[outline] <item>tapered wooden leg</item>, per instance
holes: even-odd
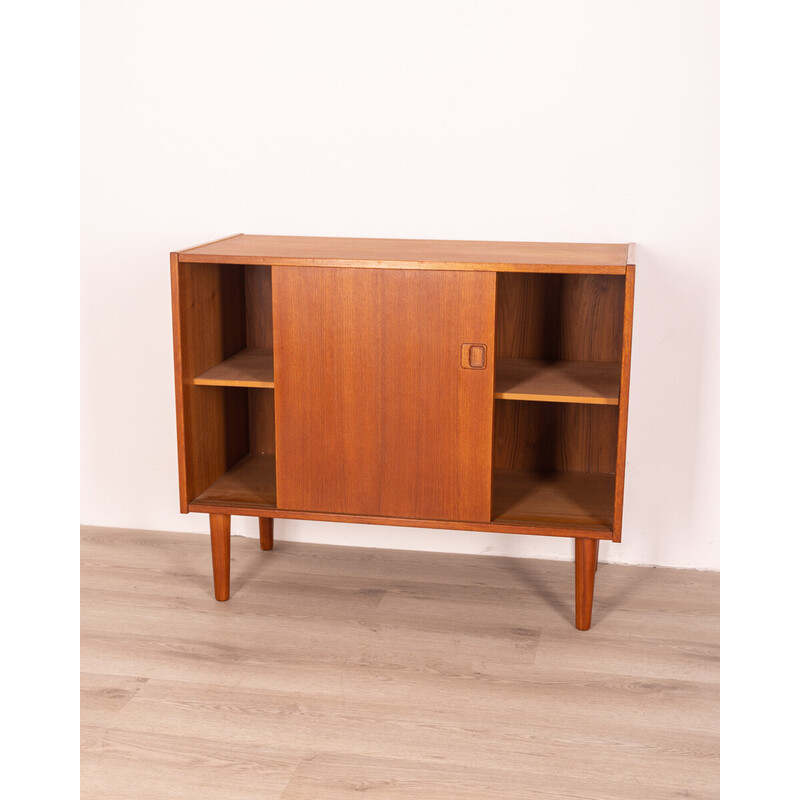
[[[576,628],[584,631],[590,628],[591,622],[595,576],[598,550],[598,540],[585,538],[575,538],[575,584]]]
[[[225,601],[229,599],[230,583],[230,535],[231,519],[230,515],[216,514],[210,514],[210,528],[215,597],[219,601]]]
[[[599,540],[597,544],[598,545],[595,549],[595,572],[597,571],[599,563]]]
[[[269,550],[273,549],[273,518],[259,517],[260,546],[262,550]]]

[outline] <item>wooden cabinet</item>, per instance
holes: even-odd
[[[272,518],[281,517],[574,537],[576,544],[576,625],[584,631],[590,624],[598,540],[620,541],[631,342],[634,268],[628,261],[628,246],[317,238],[239,235],[171,255],[181,511],[210,513],[216,599],[228,599],[230,515],[259,516],[262,548],[272,548]]]

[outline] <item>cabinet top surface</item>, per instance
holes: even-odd
[[[624,272],[627,264],[631,263],[628,244],[590,244],[390,239],[279,236],[238,234],[224,239],[180,251],[177,255],[180,262],[206,261],[240,264],[293,264],[306,266],[429,267],[452,269],[526,269],[540,267],[584,267],[611,272]]]

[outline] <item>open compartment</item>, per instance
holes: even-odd
[[[493,521],[523,525],[578,528],[608,532],[613,528],[625,294],[625,276],[617,275],[544,273],[498,273],[497,282],[493,503]]]
[[[181,266],[192,270],[192,280],[199,284],[189,312],[208,333],[198,350],[192,378],[195,385],[274,388],[272,305],[271,270],[270,266],[256,266],[197,264]]]
[[[618,405],[623,341],[625,277],[618,275],[537,273],[508,273],[497,274],[496,345],[495,397],[500,399],[609,405]]]
[[[200,397],[208,409],[213,411],[218,431],[213,447],[224,455],[225,471],[193,500],[194,504],[210,506],[249,506],[267,508],[276,508],[275,445],[274,397],[273,390],[223,387],[203,387]],[[213,455],[207,450],[206,456]]]
[[[609,532],[613,525],[618,415],[617,407],[606,405],[495,400],[493,496],[493,521],[534,526],[581,528]]]
[[[203,263],[180,263],[178,278],[178,317],[182,347],[180,364],[184,410],[185,462],[182,466],[186,497],[189,504],[209,506],[247,506],[275,508],[275,429],[271,267]]]

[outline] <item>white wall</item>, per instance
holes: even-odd
[[[595,242],[637,242],[637,279],[623,544],[601,544],[601,560],[718,569],[718,4],[710,0],[486,0],[279,2],[224,0],[83,1],[82,519],[86,524],[206,532],[206,516],[178,514],[168,261],[168,251],[238,232],[283,234]],[[555,558],[571,558],[571,541],[549,538],[278,520],[275,537],[307,541]],[[235,517],[233,532],[256,536],[256,520]]]

